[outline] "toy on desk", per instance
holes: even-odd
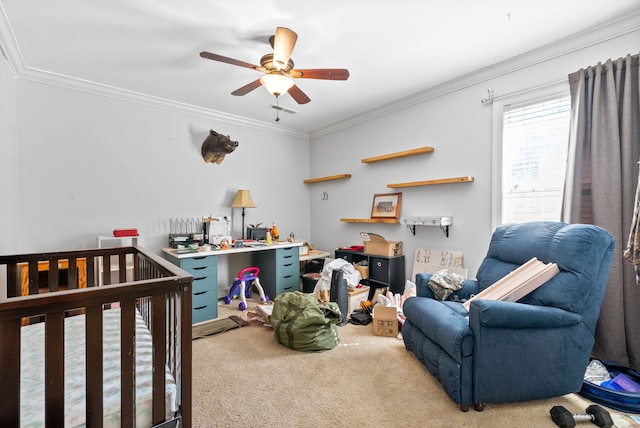
[[[251,293],[250,288],[252,283],[256,285],[260,295],[260,302],[269,302],[269,297],[265,295],[265,294],[258,277],[260,270],[258,267],[249,267],[239,271],[237,278],[235,278],[228,295],[224,298],[225,304],[229,304],[233,299],[240,298],[239,310],[243,311],[247,309],[247,305],[246,298],[251,298]]]

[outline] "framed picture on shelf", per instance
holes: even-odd
[[[400,210],[402,195],[402,193],[391,193],[387,194],[374,194],[371,215],[371,219],[379,218],[390,219],[394,219],[398,220],[400,216]]]

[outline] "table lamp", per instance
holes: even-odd
[[[242,208],[242,239],[245,240],[245,208],[257,208],[251,197],[249,190],[238,190],[236,195],[231,205],[231,208]]]

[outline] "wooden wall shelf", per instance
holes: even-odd
[[[350,178],[352,174],[340,174],[336,175],[328,176],[316,178],[304,180],[304,183],[313,183],[327,181],[333,180]]]
[[[425,153],[430,153],[434,152],[434,148],[427,146],[403,151],[367,158],[361,160],[362,163],[371,163],[388,160],[392,159],[405,157],[412,156]]]
[[[393,224],[397,224],[400,222],[396,219],[385,219],[377,218],[373,219],[369,218],[370,219],[360,218],[341,218],[340,220],[341,222],[358,223],[378,223]]]
[[[474,181],[474,177],[468,176],[463,176],[465,177],[460,177],[441,179],[421,181],[401,183],[391,184],[386,185],[389,188],[395,188],[412,187],[434,185],[455,183],[470,182]]]

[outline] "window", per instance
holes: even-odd
[[[560,221],[566,166],[570,117],[570,98],[567,92],[552,97],[502,105],[500,109],[501,113],[499,152],[499,177],[495,177],[499,184],[499,192],[493,192],[500,199],[494,208],[498,215],[497,224],[541,220]]]

